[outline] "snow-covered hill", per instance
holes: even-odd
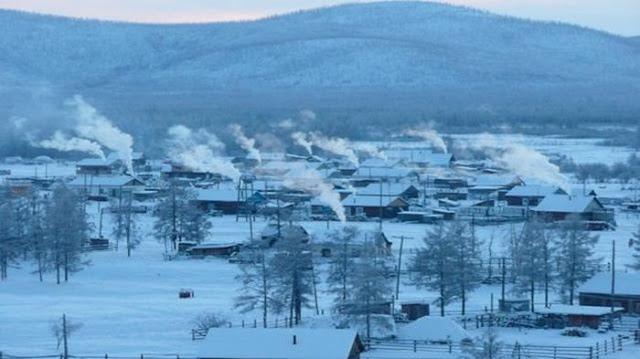
[[[640,105],[631,98],[640,91],[640,49],[633,40],[575,26],[529,21],[500,16],[467,8],[423,2],[383,2],[339,6],[295,13],[251,22],[175,25],[148,25],[80,20],[0,10],[0,79],[4,84],[0,89],[46,87],[48,92],[81,92],[106,105],[128,102],[133,95],[148,108],[179,100],[185,107],[266,108],[367,108],[374,107],[412,109],[416,117],[440,113],[455,116],[485,111],[496,115],[507,112],[507,117],[565,116],[633,116],[640,113]]]

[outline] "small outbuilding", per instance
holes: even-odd
[[[624,308],[625,313],[640,314],[640,273],[631,273],[615,272],[615,286],[613,294],[611,292],[611,272],[606,273],[598,273],[578,288],[579,298],[580,305],[590,306],[594,306],[610,308],[612,301],[614,306]]]
[[[614,307],[612,313],[612,308],[608,307],[589,306],[581,305],[574,305],[554,304],[548,307],[535,308],[535,313],[541,316],[542,322],[547,324],[547,326],[555,328],[563,328],[568,326],[575,327],[589,327],[596,330],[602,323],[610,321],[612,317],[619,315],[625,309],[621,307]]]

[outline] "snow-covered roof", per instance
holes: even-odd
[[[428,149],[422,149],[406,148],[404,149],[394,149],[386,150],[385,153],[388,158],[400,160],[404,159],[414,163],[426,163],[432,166],[449,166],[454,157],[450,154],[440,153],[435,153]]]
[[[371,167],[368,168],[359,168],[353,175],[353,177],[366,178],[402,178],[409,177],[416,172],[406,168],[389,168]]]
[[[238,191],[234,189],[228,188],[211,188],[209,189],[196,189],[195,194],[195,198],[197,201],[208,202],[238,202]]]
[[[527,197],[544,197],[548,195],[555,194],[559,194],[566,193],[559,188],[553,186],[531,185],[527,185],[523,186],[517,186],[512,189],[506,193],[506,196]]]
[[[114,165],[117,161],[121,161],[116,153],[110,153],[105,159],[99,158],[86,158],[81,160],[77,162],[77,166],[86,167],[95,167],[110,166]]]
[[[593,202],[598,200],[594,197],[590,196],[571,196],[563,194],[553,194],[545,197],[533,210],[539,212],[549,212],[572,213],[581,213],[586,211]],[[598,201],[598,205],[601,206],[599,203]]]
[[[523,182],[521,178],[513,175],[498,175],[488,174],[486,175],[480,175],[476,177],[471,181],[470,185],[474,187],[487,187],[498,186],[503,187]]]
[[[215,249],[232,247],[239,246],[242,244],[238,242],[217,243],[205,242],[207,243],[202,243],[192,247],[189,249]]]
[[[343,206],[348,207],[380,207],[381,200],[380,196],[360,196],[356,194],[352,194],[342,200]],[[408,204],[404,200],[397,196],[382,196],[382,206],[384,207],[388,206],[396,200],[404,202],[404,204]]]
[[[272,328],[267,329],[261,328],[211,328],[204,339],[199,343],[198,358],[275,359],[283,358],[292,359],[347,359],[358,337],[356,332],[352,330],[336,329]]]
[[[78,176],[68,184],[71,186],[85,186],[112,187],[117,187],[131,185],[144,185],[141,181],[131,176],[123,175],[116,175],[112,176]]]
[[[635,273],[615,272],[615,294],[624,295],[640,295],[640,273]],[[610,295],[611,291],[611,273],[598,273],[578,288],[578,292],[585,293],[597,293]]]
[[[405,192],[413,187],[413,185],[406,183],[382,183],[382,196],[400,196]],[[380,196],[381,188],[380,183],[372,183],[367,186],[356,191],[356,195],[369,196]]]
[[[470,335],[457,323],[453,320],[447,317],[429,316],[424,316],[406,325],[397,328],[397,335],[398,339],[428,341],[444,341],[449,340],[457,342],[470,337]]]
[[[553,304],[548,307],[536,307],[535,313],[542,314],[572,315],[600,316],[605,315],[611,313],[611,307],[590,306],[557,304]],[[625,309],[621,307],[614,307],[614,311],[622,311]]]
[[[377,158],[370,158],[361,162],[359,166],[361,168],[389,168],[394,167],[399,164],[400,161],[396,160],[392,160]]]

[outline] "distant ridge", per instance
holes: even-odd
[[[401,124],[407,121],[433,120],[447,124],[555,121],[631,121],[640,117],[640,49],[637,38],[626,38],[572,25],[516,19],[464,7],[422,2],[383,2],[335,6],[275,16],[257,21],[203,24],[155,25],[76,19],[0,10],[0,103],[0,116],[48,116],[34,111],[45,102],[58,105],[71,94],[81,93],[112,117],[132,126],[153,121],[154,126],[180,121],[207,124],[239,118],[263,126],[307,107],[330,119],[339,119],[340,126]]]

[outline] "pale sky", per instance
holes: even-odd
[[[348,2],[367,2],[359,0],[342,1],[338,0],[0,0],[0,8],[15,9],[78,17],[144,22],[170,23],[193,22],[205,22],[254,19],[269,15]],[[640,0],[436,0],[434,1],[466,5],[502,14],[534,19],[561,21],[590,27],[626,36],[640,36]]]

